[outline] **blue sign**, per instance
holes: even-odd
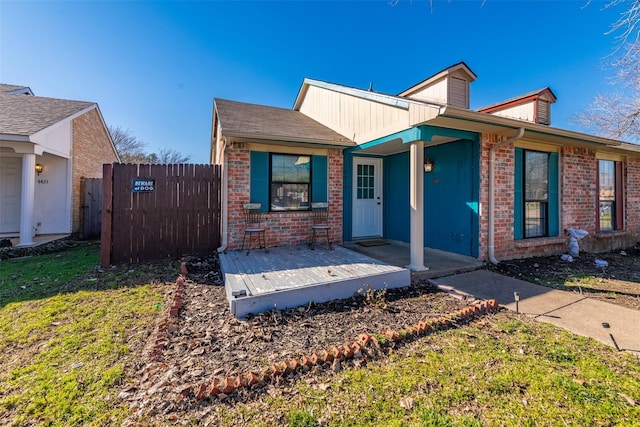
[[[136,193],[145,192],[153,192],[155,188],[155,179],[141,178],[134,178],[132,182],[132,192]]]

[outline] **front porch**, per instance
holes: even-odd
[[[313,251],[305,245],[272,247],[267,254],[264,250],[252,250],[249,255],[241,251],[231,251],[220,254],[220,264],[224,278],[227,298],[231,312],[238,317],[269,310],[273,308],[284,309],[304,305],[312,301],[318,303],[351,297],[360,290],[404,287],[410,285],[412,274],[417,277],[438,277],[479,268],[483,263],[474,258],[431,249],[425,248],[426,271],[412,273],[404,267],[410,259],[410,245],[387,240],[385,245],[367,247],[347,242],[343,246],[335,245],[332,251],[321,245]]]
[[[273,308],[284,309],[303,305],[312,301],[317,303],[352,297],[358,290],[392,288],[408,286],[411,280],[410,273],[407,269],[391,265],[334,244],[334,251],[320,245],[314,250],[310,250],[307,245],[272,247],[268,252],[261,250],[252,250],[249,255],[242,251],[232,251],[220,254],[220,263],[225,283],[226,292],[230,310],[236,317],[243,317],[250,313],[259,313]]]

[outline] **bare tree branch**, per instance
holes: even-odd
[[[572,120],[593,133],[640,144],[640,0],[609,0],[603,8],[625,7],[619,19],[611,25],[611,29],[606,33],[614,35],[618,42],[612,52],[612,58],[607,62],[614,70],[611,83],[617,87],[617,91],[607,94],[601,94],[597,95],[587,109],[577,114]],[[591,4],[589,0],[585,6]]]
[[[173,149],[164,148],[160,150],[158,155],[156,157],[157,163],[164,164],[173,164],[186,163],[190,161],[191,157],[187,155],[184,155],[177,151]]]
[[[145,151],[147,144],[139,140],[128,130],[124,130],[119,126],[108,126],[108,130],[112,138],[115,147],[123,163],[150,164],[167,164],[186,163],[192,160],[190,156],[182,154],[176,150],[167,148],[160,150],[159,154],[153,153],[147,154]]]
[[[144,152],[146,145],[143,141],[138,140],[129,130],[124,130],[119,126],[108,126],[109,135],[110,134],[117,152],[120,158],[123,163],[139,163],[147,156]]]

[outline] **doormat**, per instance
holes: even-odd
[[[378,246],[385,245],[390,245],[387,241],[379,239],[373,239],[375,240],[371,240],[361,241],[357,242],[358,245],[366,247]]]

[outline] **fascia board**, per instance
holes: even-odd
[[[567,139],[578,140],[611,147],[620,147],[623,142],[607,138],[552,127],[504,117],[446,106],[441,109],[438,117],[443,117],[458,118],[464,120],[468,120],[480,124],[484,124],[503,127],[506,129],[515,129],[523,127],[527,131],[534,133],[553,136]]]
[[[382,104],[409,110],[410,101],[395,96],[382,94],[380,93],[354,88],[316,80],[305,78],[302,86],[293,108],[294,110],[298,110],[310,85],[352,96]]]
[[[285,137],[271,135],[240,132],[223,132],[223,136],[227,138],[252,140],[259,141],[281,142],[289,144],[294,144],[298,143],[311,144],[335,147],[351,147],[355,145],[352,141],[336,141],[322,140],[310,138],[304,138],[288,139]]]
[[[32,142],[29,136],[27,135],[5,134],[0,134],[0,141],[21,142]]]

